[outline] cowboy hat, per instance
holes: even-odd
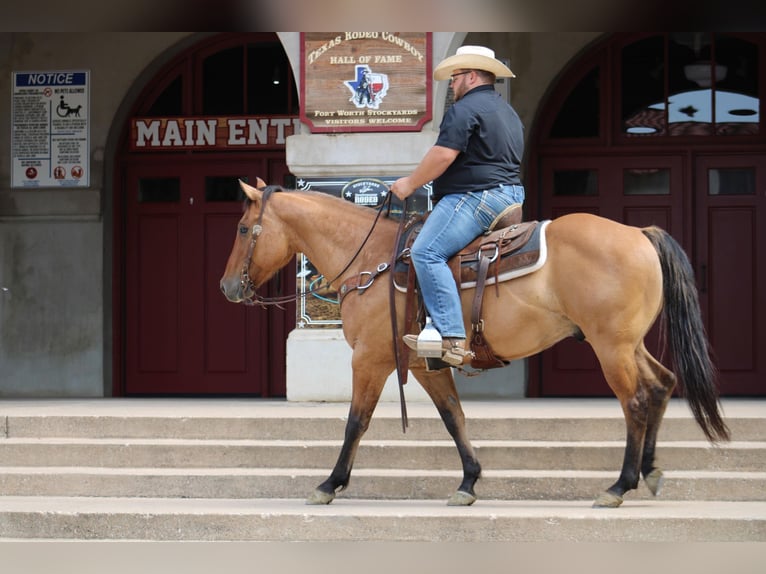
[[[494,51],[488,48],[480,46],[463,46],[457,49],[456,54],[447,58],[440,63],[434,71],[434,80],[447,80],[454,71],[458,69],[475,70],[483,70],[491,73],[498,77],[515,77],[512,71],[504,64],[495,58]]]

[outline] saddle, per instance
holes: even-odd
[[[481,313],[486,285],[495,284],[528,274],[542,267],[546,258],[544,231],[549,222],[521,221],[522,211],[520,203],[506,209],[498,216],[487,234],[478,237],[450,259],[448,263],[459,290],[475,288],[475,292],[471,312],[472,329],[470,347],[474,354],[471,364],[474,369],[486,369],[507,366],[507,362],[497,357],[483,334],[484,324]],[[407,307],[413,307],[417,289],[407,288],[414,285],[414,269],[410,262],[409,251],[425,221],[424,215],[409,223],[400,240],[397,262],[394,271],[394,280],[397,290],[407,293]]]

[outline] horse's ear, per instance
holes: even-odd
[[[256,183],[255,187],[260,190],[261,190],[266,187],[266,183],[261,178],[257,177],[256,178]]]
[[[262,192],[239,179],[239,183],[242,190],[251,201],[259,201],[262,195]],[[265,185],[261,179],[257,177],[257,182],[262,185]]]

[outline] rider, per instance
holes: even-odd
[[[523,203],[525,193],[519,176],[524,146],[523,126],[516,112],[494,89],[495,77],[515,77],[510,69],[494,57],[494,50],[479,46],[462,46],[455,55],[444,59],[434,70],[434,80],[449,79],[454,93],[455,103],[444,115],[437,140],[412,173],[395,181],[390,189],[400,200],[407,197],[424,184],[433,180],[433,200],[435,205],[411,249],[411,256],[423,300],[434,326],[442,337],[442,360],[457,367],[473,355],[465,346],[466,337],[459,292],[447,263],[448,259],[478,236],[488,231],[495,218],[510,205]],[[414,350],[417,346],[417,335],[405,335],[404,342]]]

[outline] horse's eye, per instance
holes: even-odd
[[[249,227],[244,225],[240,225],[239,228],[239,232],[241,235],[245,235],[248,233],[249,229]]]

